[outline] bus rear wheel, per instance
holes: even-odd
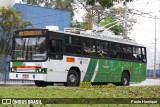
[[[128,86],[130,81],[130,79],[128,74],[129,73],[123,72],[121,79],[121,85],[124,86]]]
[[[78,73],[74,70],[70,70],[67,77],[67,82],[63,85],[68,86],[79,86],[80,81],[80,77]]]
[[[46,87],[47,85],[48,84],[44,81],[34,81],[36,86],[41,87]]]

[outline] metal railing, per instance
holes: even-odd
[[[20,80],[10,80],[9,77],[10,67],[10,63],[11,57],[9,56],[0,56],[0,84],[33,84],[34,82],[34,81]]]

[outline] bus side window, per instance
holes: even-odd
[[[93,39],[83,38],[82,41],[83,56],[84,55],[91,56],[95,56],[96,50],[95,46],[94,41]]]
[[[107,57],[109,55],[107,54],[108,48],[108,43],[106,41],[106,43],[102,41],[96,41],[97,50],[96,53],[97,57]]]
[[[50,48],[50,52],[49,57],[52,59],[62,59],[63,58],[62,55],[62,40],[54,39],[49,41]]]
[[[81,46],[80,41],[81,43],[80,37],[68,36],[66,36],[65,47],[65,52],[68,54],[73,54],[80,55],[81,53]]]
[[[115,43],[110,42],[109,45],[109,53],[111,58],[117,58],[116,51],[115,47],[116,49],[115,44]]]
[[[142,48],[142,61],[144,62],[148,61],[146,59],[146,49],[144,48]]]
[[[133,54],[135,61],[142,61],[142,59],[141,48],[137,47],[133,47]]]

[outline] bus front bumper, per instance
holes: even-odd
[[[46,74],[42,74],[32,73],[33,74],[29,73],[9,73],[9,79],[16,80],[37,80],[46,81]]]

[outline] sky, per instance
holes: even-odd
[[[128,35],[132,38],[137,40],[138,42],[147,46],[153,44],[155,40],[155,33],[156,35],[157,40],[158,44],[160,41],[160,4],[160,0],[136,0],[132,3],[130,3],[128,4],[129,8],[134,8],[132,9],[138,10],[145,13],[152,13],[148,15],[142,15],[146,17],[144,17],[136,15],[133,17],[137,19],[137,22],[134,27],[134,30],[132,30],[130,35]],[[156,20],[156,32],[155,29],[155,16],[157,16],[158,20],[157,18]],[[149,16],[153,16],[153,18],[149,18]]]
[[[149,18],[149,15],[155,17],[155,14],[159,19],[156,20],[156,31],[157,43],[160,43],[160,0],[135,0],[132,2],[127,4],[130,9],[134,9],[135,12],[140,11],[144,13],[150,13],[151,11],[151,14],[147,15],[143,15],[144,17],[137,15],[133,15],[132,17],[137,20],[136,24],[133,26],[133,30],[130,31],[129,36],[130,38],[135,39],[138,43],[143,44],[147,46],[153,44],[155,39],[155,19],[151,18]],[[83,9],[79,9],[79,12],[74,15],[76,15],[75,17],[77,20],[82,21],[84,14],[86,14],[86,13]],[[20,0],[14,0],[17,2],[22,1]]]

